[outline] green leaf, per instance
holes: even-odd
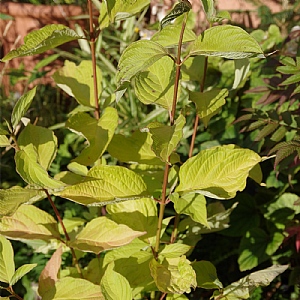
[[[100,285],[101,286],[101,290],[105,298],[105,300],[132,300],[133,297],[132,294],[131,288],[126,278],[113,270],[114,264],[113,262],[108,265],[108,266],[103,277],[102,278]]]
[[[149,266],[150,261],[153,259],[153,255],[151,252],[142,250],[133,254],[127,258],[117,259],[115,262],[115,266],[114,270],[122,275],[127,279],[129,283],[132,288],[133,296],[144,291],[153,291],[157,290],[157,288],[150,273]]]
[[[15,239],[15,238],[22,239],[34,239],[49,240],[54,238],[59,239],[61,238],[58,229],[57,223],[55,219],[49,214],[44,211],[39,209],[32,205],[21,205],[17,210],[12,216],[6,216],[2,217],[0,224],[0,233],[8,237]]]
[[[224,287],[218,278],[217,273],[215,266],[210,262],[208,261],[198,261],[191,264],[196,273],[197,287],[200,287],[206,289],[221,289]]]
[[[187,12],[189,12],[192,7],[188,0],[182,0],[181,2],[177,3],[171,11],[161,20],[160,24],[160,28],[162,29],[169,24],[175,19],[183,14]]]
[[[144,235],[146,232],[135,231],[125,225],[116,223],[106,217],[98,217],[87,223],[83,229],[75,238],[75,240],[69,243],[69,246],[87,252],[92,252],[98,254],[106,250],[117,248],[124,245],[128,244],[132,241],[137,237]]]
[[[172,153],[176,148],[180,141],[183,135],[183,128],[185,124],[185,119],[183,115],[179,115],[178,119],[175,121],[173,126],[164,125],[159,123],[152,123],[148,125],[148,126],[153,142],[152,148],[158,157],[162,159],[163,162],[169,163],[169,158]]]
[[[46,293],[43,297],[43,300],[106,300],[102,295],[100,286],[92,283],[84,279],[68,277],[63,277],[65,278],[60,279],[56,282],[55,286],[50,289]]]
[[[85,176],[87,176],[88,170],[89,169],[85,166],[78,164],[80,163],[74,162],[72,162],[67,165],[68,170],[69,170],[74,173],[78,175]]]
[[[101,7],[99,20],[100,28],[101,29],[108,26],[110,22],[111,23],[128,18],[142,11],[146,6],[150,4],[150,0],[109,0],[102,4]]]
[[[200,194],[195,194],[191,193],[191,194],[184,195],[181,197],[176,193],[175,193],[171,195],[170,200],[174,203],[174,207],[175,211],[179,214],[185,214],[190,216],[194,221],[204,225],[209,228],[208,222],[207,224],[207,219],[206,200],[204,196]]]
[[[247,232],[245,236],[242,238],[240,246],[240,255],[238,259],[239,266],[241,271],[249,270],[255,267],[261,263],[265,261],[279,248],[282,243],[284,239],[284,235],[280,232],[275,232],[271,234],[267,234],[266,232],[259,228],[253,228]]]
[[[59,272],[62,260],[62,247],[60,246],[53,254],[49,260],[48,261],[45,267],[41,273],[39,277],[39,281],[38,292],[40,296],[44,299],[44,297],[47,293],[50,290],[55,288],[55,283],[57,282],[58,278],[58,272]]]
[[[268,203],[268,205],[265,205],[266,213],[265,211],[264,215],[266,219],[271,221],[278,229],[284,230],[289,221],[293,219],[295,215],[300,213],[300,206],[295,205],[295,203],[299,198],[299,196],[295,194],[289,193],[284,193],[277,199],[271,203]]]
[[[66,127],[70,128],[71,130],[83,135],[89,142],[89,146],[83,150],[79,156],[72,161],[85,166],[91,165],[102,156],[113,136],[115,130],[118,124],[118,115],[116,109],[111,107],[107,107],[104,111],[100,119],[98,120],[89,116],[88,114],[84,113],[78,113],[72,116],[66,123]]]
[[[157,61],[168,54],[165,48],[159,44],[155,42],[147,40],[141,40],[130,44],[125,50],[122,54],[118,66],[118,70],[116,80],[119,85],[123,83],[124,81],[128,81],[134,76],[138,73],[145,70]]]
[[[172,47],[178,45],[180,35],[182,26],[181,24],[174,24],[163,28],[162,30],[154,34],[151,39],[154,42],[158,43],[164,47]],[[183,43],[193,41],[197,38],[196,37],[195,33],[190,29],[186,28],[184,32],[183,39]]]
[[[69,95],[73,97],[77,100],[79,104],[90,107],[95,107],[94,84],[92,61],[83,60],[78,66],[73,62],[66,60],[64,66],[58,70],[53,74],[53,78],[57,85]],[[98,66],[96,66],[97,79],[98,95],[98,100],[102,91],[102,73]]]
[[[225,19],[229,19],[230,21],[230,14],[226,11],[222,11],[217,13],[214,6],[214,0],[201,0],[208,22],[212,24],[212,23],[219,22]]]
[[[163,258],[177,258],[187,253],[192,247],[188,245],[176,243],[172,244],[170,244],[165,246],[162,251],[159,252],[159,259],[163,260]]]
[[[219,26],[212,27],[206,30],[197,38],[195,42],[192,46],[190,51],[190,55],[218,56],[230,59],[241,59],[250,57],[254,56],[264,58],[263,52],[256,40],[252,37],[245,31],[239,27],[230,25],[223,25]]]
[[[188,80],[201,82],[203,79],[205,66],[205,62],[206,58],[203,56],[197,56],[195,57],[190,57],[186,60],[184,62],[182,66],[181,65],[182,76],[182,80],[184,81],[188,81]]]
[[[48,170],[56,155],[57,149],[57,139],[52,130],[42,127],[33,125],[29,123],[21,133],[18,139],[18,144],[21,150],[26,149],[28,145],[31,149],[32,145],[34,150],[37,156],[37,162],[46,170]],[[32,160],[35,155],[32,157]]]
[[[17,151],[15,155],[16,170],[25,182],[42,188],[51,189],[59,189],[63,187],[63,183],[55,180],[50,177],[47,172],[38,162],[38,154],[34,148],[34,144],[30,144],[22,148],[22,150]]]
[[[25,264],[21,266],[15,271],[15,272],[9,283],[11,286],[15,284],[17,282],[25,275],[31,271],[31,270],[37,266],[37,264]]]
[[[299,83],[300,81],[300,70],[299,73],[291,76],[289,77],[280,84],[281,85],[288,85],[296,83]]]
[[[13,214],[18,208],[21,204],[26,203],[32,203],[38,200],[42,199],[46,197],[46,195],[44,191],[38,189],[34,189],[24,188],[17,186],[16,186],[9,189],[0,189],[0,218],[4,216],[9,216]]]
[[[13,111],[11,117],[11,121],[13,129],[15,130],[21,119],[26,113],[29,108],[34,97],[36,92],[36,87],[33,88],[33,89],[29,91],[25,94],[20,97],[13,109]]]
[[[221,107],[225,104],[225,99],[228,95],[228,90],[226,89],[214,89],[212,90],[201,93],[202,92],[190,92],[189,96],[190,100],[194,102],[196,104],[197,112],[198,115],[201,121],[204,123],[205,127],[207,127],[209,122],[211,118],[219,112]]]
[[[123,224],[129,227],[134,230],[142,232],[147,232],[145,235],[141,236],[141,239],[150,243],[152,242],[147,240],[150,238],[154,238],[156,236],[157,224],[158,220],[157,213],[157,206],[156,202],[152,199],[148,198],[141,198],[143,199],[132,200],[109,205],[106,206],[107,211],[110,215],[111,219],[115,222],[119,224]]]
[[[6,135],[0,135],[0,147],[6,147],[11,145],[10,141],[9,140]]]
[[[245,59],[238,59],[234,60],[235,70],[235,77],[232,89],[237,89],[241,82],[243,82],[247,77],[249,73],[250,69],[250,62],[248,58],[243,58]]]
[[[252,273],[233,283],[228,286],[220,292],[219,291],[215,291],[213,296],[215,300],[220,299],[236,300],[237,299],[248,299],[254,291],[259,286],[268,286],[277,276],[285,271],[288,267],[288,265],[274,265],[269,268]]]
[[[163,57],[158,61],[152,64],[147,70],[136,75],[135,80],[135,92],[140,101],[145,104],[156,104],[170,111],[172,108],[174,91],[175,75],[175,66],[174,62],[171,58],[167,57]]]
[[[179,173],[180,183],[176,190],[177,192],[192,193],[196,192],[217,199],[224,199],[233,198],[236,194],[237,191],[242,191],[246,185],[246,179],[248,176],[251,169],[262,160],[260,156],[248,149],[237,148],[235,145],[227,145],[210,148],[206,150],[202,150],[199,154],[187,160],[181,167]]]
[[[153,142],[151,138],[151,134],[148,132],[135,131],[130,137],[126,137],[120,134],[114,135],[111,142],[108,147],[108,151],[110,155],[116,158],[122,162],[133,163],[138,162],[136,163],[155,165],[163,165],[163,162],[157,157],[152,149]],[[120,145],[122,145],[122,151],[120,151]]]
[[[4,236],[0,235],[0,282],[10,283],[15,271],[14,256],[13,249],[11,243]]]
[[[255,142],[260,141],[264,138],[269,135],[276,130],[279,126],[279,124],[274,122],[275,123],[270,123],[266,125],[266,126],[261,129],[257,135],[254,140]]]
[[[110,204],[121,201],[131,200],[142,197],[145,193],[147,188],[146,185],[140,176],[129,170],[124,167],[99,165],[91,168],[83,181],[72,186],[69,186],[60,192],[55,194],[59,196],[76,202],[85,205],[89,205],[100,206]]]
[[[194,288],[197,286],[196,278],[196,274],[194,270],[191,266],[189,261],[187,260],[185,256],[174,258],[165,258],[161,264],[154,259],[151,260],[150,264],[150,268],[151,274],[159,290],[165,293],[178,293],[176,294],[191,293],[191,287]]]
[[[16,57],[29,56],[42,53],[46,51],[54,48],[65,43],[82,38],[76,34],[76,32],[65,26],[60,24],[52,24],[44,27],[38,30],[33,31],[28,34],[24,39],[24,45],[20,46],[18,49],[10,51],[5,57],[1,59],[2,63],[8,61]]]

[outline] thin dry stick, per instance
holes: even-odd
[[[89,14],[89,18],[90,36],[91,56],[92,56],[93,76],[94,95],[95,107],[94,115],[97,120],[100,118],[100,111],[98,95],[97,75],[96,68],[96,63],[95,46],[96,38],[94,29],[92,8],[93,9],[91,0],[88,0]]]
[[[70,236],[69,236],[59,212],[56,207],[48,191],[49,190],[44,189],[44,190],[51,205],[60,224],[62,228],[67,241],[70,241]],[[83,275],[76,256],[74,249],[70,247],[75,267],[76,267],[77,271],[81,277],[82,279],[83,277]]]
[[[174,86],[174,92],[172,110],[170,116],[170,126],[174,125],[174,123],[176,108],[178,92],[179,81],[180,77],[181,63],[181,49],[183,40],[183,36],[186,24],[188,12],[187,14],[186,12],[185,17],[182,26],[180,35],[179,39],[177,55],[176,62],[176,74]],[[158,251],[159,251],[161,231],[162,231],[162,224],[166,203],[167,199],[166,195],[168,180],[169,171],[170,167],[169,163],[166,163],[165,168],[163,181],[162,194],[162,198],[160,204],[159,217],[158,222],[158,226],[156,236],[156,242],[154,250],[156,257],[154,258],[157,258]]]

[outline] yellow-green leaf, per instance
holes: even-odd
[[[132,300],[133,297],[132,294],[131,288],[126,278],[113,270],[114,264],[113,262],[108,265],[108,266],[101,280],[100,286],[103,294],[105,298],[105,300]]]
[[[112,203],[140,198],[146,194],[147,187],[141,177],[132,171],[124,167],[107,165],[99,165],[90,169],[83,181],[71,186],[69,186],[60,192],[55,193],[60,196],[85,205],[91,205],[100,206]]]
[[[1,219],[0,226],[0,233],[6,236],[11,238],[30,239],[34,239],[49,240],[55,238],[60,240],[60,233],[59,233],[56,220],[49,214],[42,210],[32,205],[21,205],[13,215],[9,216],[5,216]]]
[[[85,113],[78,113],[74,115],[66,122],[66,126],[72,130],[83,135],[89,142],[89,146],[83,150],[79,156],[73,160],[73,161],[86,166],[91,165],[103,154],[112,138],[115,130],[118,124],[118,115],[116,109],[111,107],[107,107],[104,111],[99,121]]]
[[[15,271],[14,256],[13,249],[11,243],[4,236],[0,235],[0,282],[10,283]]]
[[[37,162],[46,170],[48,170],[56,155],[57,149],[57,139],[52,130],[42,127],[33,125],[29,123],[21,133],[18,139],[18,144],[21,150],[32,143],[33,148],[36,153],[37,157]]]
[[[214,89],[209,91],[203,92],[190,92],[189,98],[192,101],[196,104],[197,112],[198,116],[205,126],[206,128],[211,118],[219,112],[221,107],[225,104],[225,99],[228,95],[228,90],[226,89]]]
[[[151,40],[160,44],[165,47],[171,47],[177,45],[178,45],[180,33],[182,28],[182,24],[173,24],[163,28],[163,29],[152,36]],[[190,29],[186,28],[184,32],[183,39],[183,43],[193,41],[197,38],[196,37],[195,33]]]
[[[135,92],[140,101],[145,104],[156,104],[166,109],[171,110],[173,102],[174,89],[175,75],[175,65],[173,60],[169,57],[163,57],[158,61],[154,63],[146,70],[136,75],[135,80]]]
[[[54,73],[53,78],[58,86],[63,90],[69,95],[73,97],[77,100],[79,104],[90,107],[95,107],[94,85],[92,61],[83,60],[78,66],[73,62],[66,60],[65,65]],[[99,99],[102,89],[102,73],[98,66],[96,68],[97,80],[97,84],[98,92],[97,99]]]
[[[204,31],[196,40],[192,46],[190,51],[190,55],[218,56],[230,59],[240,59],[254,56],[264,58],[263,52],[257,41],[243,29],[237,26],[227,25],[221,25],[212,27]]]
[[[23,187],[16,186],[9,189],[0,189],[0,217],[12,215],[18,208],[21,204],[29,202],[30,203],[32,203],[41,199],[45,198],[46,196],[45,192],[39,189],[21,188]]]
[[[187,160],[181,167],[179,173],[180,183],[176,190],[177,192],[186,193],[199,193],[217,199],[227,199],[232,198],[236,195],[237,191],[242,191],[246,185],[246,180],[249,175],[250,170],[261,161],[261,157],[251,150],[247,149],[238,148],[234,145],[227,145],[210,148],[206,150],[202,150],[199,154]]]
[[[70,41],[82,38],[76,34],[76,32],[65,26],[60,24],[52,24],[44,27],[38,30],[35,30],[29,33],[24,39],[24,44],[17,49],[9,52],[5,57],[1,59],[2,63],[8,61],[16,57],[31,56],[29,55],[39,54],[59,46]]]
[[[119,61],[117,77],[116,78],[118,85],[121,85],[124,81],[128,81],[134,76],[140,72],[145,70],[153,64],[164,56],[168,55],[166,49],[159,44],[155,42],[147,40],[141,40],[130,44],[125,50],[122,55]]]
[[[43,300],[106,300],[102,294],[100,286],[92,283],[84,279],[78,278],[69,277],[65,277],[60,279],[56,282],[55,286],[48,290],[43,297]]]
[[[17,269],[12,277],[10,282],[9,283],[11,286],[15,284],[17,282],[25,275],[31,271],[31,270],[37,266],[37,264],[24,264]]]
[[[14,130],[19,123],[21,119],[25,114],[30,106],[31,103],[35,95],[36,91],[36,87],[34,87],[34,88],[26,93],[20,97],[13,109],[13,111],[11,117],[11,122]]]
[[[97,254],[103,251],[116,248],[130,243],[135,238],[146,234],[146,232],[135,231],[127,226],[122,224],[118,224],[108,218],[103,216],[94,219],[88,223],[86,225],[80,233],[75,237],[74,241],[70,242],[68,246],[87,252],[93,252]]]
[[[178,118],[175,122],[173,126],[164,125],[159,123],[152,123],[148,125],[153,143],[152,148],[156,155],[162,159],[162,161],[169,163],[169,158],[173,151],[175,150],[183,135],[183,128],[185,124],[185,118],[180,114]]]

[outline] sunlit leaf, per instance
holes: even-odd
[[[5,216],[1,219],[0,226],[0,233],[6,236],[11,238],[28,239],[34,239],[49,240],[55,238],[60,240],[60,235],[57,224],[56,220],[49,214],[42,210],[32,205],[21,205],[13,215],[9,216]]]
[[[240,84],[240,83],[246,79],[249,73],[250,67],[250,63],[248,58],[243,58],[245,59],[238,59],[234,60],[235,68],[235,77],[232,89],[237,89]]]
[[[13,109],[13,111],[11,117],[11,121],[13,129],[17,128],[16,127],[19,123],[21,119],[26,113],[31,104],[36,92],[36,87],[33,88],[33,89],[27,92],[27,93],[20,97]]]
[[[248,177],[250,170],[262,160],[259,155],[252,151],[247,149],[238,148],[234,145],[227,145],[210,148],[206,150],[202,150],[199,154],[187,160],[181,167],[179,173],[180,183],[176,190],[178,192],[195,192],[209,196],[218,199],[224,199],[233,198],[236,194],[236,192],[244,189],[246,185],[246,178]]]
[[[115,130],[118,124],[118,115],[116,109],[111,107],[107,107],[104,111],[99,121],[85,113],[78,113],[72,116],[66,123],[66,127],[70,128],[71,130],[83,135],[89,142],[89,146],[83,150],[79,156],[73,160],[73,161],[86,166],[91,165],[103,154],[112,138]]]
[[[57,282],[58,278],[58,273],[61,265],[62,257],[61,259],[62,251],[62,247],[59,247],[48,261],[45,267],[41,273],[39,279],[39,284],[38,291],[40,296],[43,297],[47,292],[48,291],[55,287],[55,283]]]
[[[54,48],[62,44],[82,38],[76,34],[76,32],[65,26],[60,24],[52,24],[44,27],[38,30],[33,31],[28,34],[24,39],[24,45],[20,46],[18,49],[10,51],[5,57],[0,60],[3,62],[10,60],[16,57],[29,56],[42,53],[46,51]]]
[[[38,162],[39,159],[38,154],[33,144],[29,144],[21,149],[15,153],[16,170],[25,182],[42,188],[51,189],[58,189],[63,188],[64,184],[51,178],[46,171]]]
[[[130,17],[142,11],[146,6],[150,4],[150,0],[109,0],[102,3],[100,11],[99,22],[101,29],[107,27],[109,23],[113,23],[116,21],[125,19]]]
[[[221,107],[225,104],[225,99],[228,95],[228,90],[226,89],[214,89],[212,90],[201,93],[202,92],[190,92],[189,96],[190,100],[197,104],[196,105],[197,113],[201,121],[204,123],[205,127],[207,127],[209,122],[211,118],[219,112]]]
[[[78,66],[73,62],[66,60],[64,66],[58,70],[54,73],[53,78],[57,85],[69,95],[73,97],[77,100],[79,104],[90,107],[95,107],[94,83],[92,61],[83,60]],[[98,89],[97,102],[102,90],[102,74],[100,69],[96,66],[97,82],[97,87]]]
[[[159,255],[160,259],[165,258],[177,258],[187,253],[191,248],[191,246],[183,244],[175,243],[174,244],[170,244],[165,246],[162,251],[159,252]]]
[[[100,287],[101,285],[101,290],[105,298],[105,300],[115,300],[119,299],[126,300],[132,300],[132,293],[131,288],[126,278],[113,270],[114,264],[113,262],[108,265],[108,266],[101,280]]]
[[[271,234],[266,233],[266,232],[259,228],[251,228],[241,240],[240,249],[240,255],[238,259],[239,266],[241,271],[249,270],[255,267],[259,264],[266,260],[279,248],[282,243],[284,239],[284,235],[280,232],[275,232]]]
[[[12,215],[18,208],[21,204],[28,202],[30,202],[31,203],[44,198],[46,197],[46,195],[44,191],[37,189],[25,189],[21,187],[17,186],[16,186],[9,189],[0,189],[0,217]]]
[[[191,266],[189,261],[187,260],[185,256],[174,258],[165,258],[161,264],[154,259],[152,259],[150,263],[150,268],[151,274],[156,284],[160,291],[168,293],[168,292],[173,293],[181,294],[185,293],[190,293],[191,289],[197,286],[196,278],[196,274],[194,270]]]
[[[184,195],[181,197],[176,193],[170,198],[173,203],[174,203],[174,207],[175,211],[179,214],[185,214],[190,216],[194,221],[204,225],[209,228],[207,221],[206,200],[204,196],[200,194],[190,194]]]
[[[187,12],[189,12],[192,7],[188,0],[182,0],[174,6],[174,8],[162,19],[160,23],[160,26],[162,29],[169,24],[175,19],[183,14]]]
[[[184,62],[182,66],[181,65],[182,80],[191,80],[201,82],[203,78],[204,74],[205,66],[205,59],[207,59],[203,56],[196,56],[194,57],[190,57],[186,60]]]
[[[26,152],[26,146],[31,144],[37,155],[37,162],[46,170],[48,170],[56,155],[57,147],[57,139],[52,130],[42,127],[33,125],[29,123],[21,133],[18,138],[18,144],[21,150],[25,149]]]
[[[10,283],[15,271],[14,256],[14,254],[12,246],[10,242],[4,236],[0,235],[0,282]]]
[[[151,65],[147,70],[140,73],[135,77],[135,92],[140,101],[145,104],[156,104],[166,109],[171,110],[172,108],[174,91],[175,75],[175,65],[172,59],[168,57],[163,57],[158,61]]]
[[[5,135],[0,135],[0,147],[6,147],[11,145],[11,144],[7,136]]]
[[[163,29],[152,36],[151,40],[160,44],[165,47],[171,47],[177,45],[179,41],[180,32],[181,32],[182,25],[176,24],[177,25],[173,24],[163,28]],[[197,38],[196,37],[195,33],[190,29],[186,28],[184,32],[183,39],[183,43],[193,41]]]
[[[221,299],[235,300],[238,299],[249,299],[254,290],[259,286],[268,286],[277,276],[285,271],[288,267],[288,265],[274,265],[269,268],[252,273],[233,283],[228,286],[221,291],[221,294],[219,291],[215,291],[213,297],[214,295],[214,300]]]
[[[37,266],[37,264],[24,264],[17,269],[12,277],[10,282],[9,283],[11,286],[15,284],[17,282],[25,275],[31,271],[31,270]]]
[[[84,279],[78,278],[69,277],[65,277],[60,279],[56,282],[55,286],[48,290],[43,297],[43,300],[106,300],[102,294],[100,286],[92,283]]]
[[[259,57],[264,57],[263,51],[255,39],[246,32],[246,31],[239,27],[230,25],[223,25],[219,26],[212,27],[206,30],[197,38],[195,42],[192,46],[190,51],[190,55],[218,56],[230,59],[241,59],[254,56]]]
[[[119,224],[123,224],[129,227],[134,230],[143,232],[147,232],[145,235],[141,236],[142,241],[156,236],[158,218],[157,215],[157,206],[156,202],[152,199],[148,198],[141,198],[143,199],[132,200],[109,205],[106,206],[107,211],[110,215],[111,219]]]
[[[122,54],[122,55],[119,61],[117,77],[116,78],[118,85],[122,84],[124,81],[128,81],[134,76],[138,73],[145,70],[157,61],[168,54],[165,48],[159,44],[155,42],[147,40],[139,40],[141,41],[134,42],[129,45]]]
[[[70,242],[69,245],[70,246],[86,252],[93,252],[97,254],[103,251],[116,248],[128,244],[135,238],[144,235],[146,232],[135,231],[125,225],[116,223],[106,217],[102,216],[94,219],[88,223],[86,225],[80,233],[75,237],[74,241]]]
[[[140,176],[125,167],[105,165],[99,165],[90,169],[83,181],[67,187],[60,192],[56,193],[58,195],[84,205],[93,205],[100,206],[121,201],[130,200],[142,197],[146,192],[146,185]]]
[[[169,163],[169,158],[172,152],[175,150],[183,135],[183,128],[185,124],[185,118],[181,114],[175,122],[173,126],[169,126],[158,123],[152,123],[148,125],[153,143],[152,148],[156,155],[162,159],[162,161]]]
[[[123,162],[133,163],[137,162],[138,163],[156,165],[163,165],[163,163],[155,154],[152,148],[153,141],[152,141],[150,133],[146,132],[136,131],[129,137],[126,137],[120,134],[114,135],[111,142],[108,147],[108,152],[114,157]],[[122,151],[120,151],[119,145],[122,145]]]

